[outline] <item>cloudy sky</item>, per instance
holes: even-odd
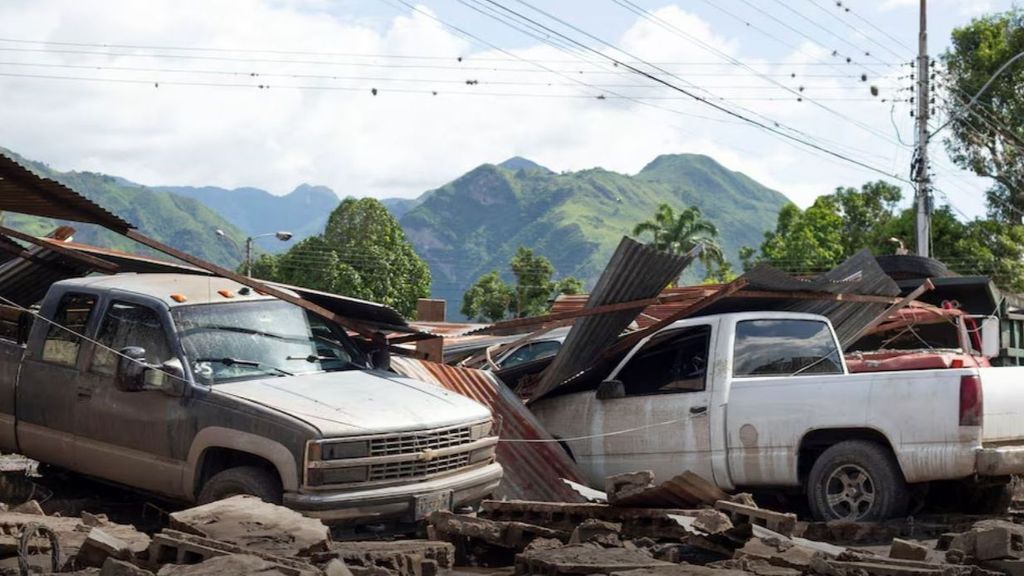
[[[60,169],[107,172],[149,185],[255,186],[283,195],[301,183],[324,184],[343,196],[414,197],[480,164],[522,155],[560,172],[595,166],[633,174],[660,153],[703,153],[784,193],[802,207],[839,185],[857,185],[886,174],[907,178],[913,134],[908,89],[917,36],[917,0],[420,0],[106,0],[3,0],[0,9],[0,145]],[[1009,8],[1009,0],[929,0],[929,42],[933,55],[947,48],[950,30],[981,13]],[[933,148],[939,197],[970,217],[982,213],[984,182],[952,169],[939,142]],[[672,84],[668,87],[613,63],[609,56]]]

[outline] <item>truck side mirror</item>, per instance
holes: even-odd
[[[605,380],[599,384],[596,395],[597,399],[602,400],[621,398],[625,397],[625,392],[624,383],[620,380]]]
[[[173,358],[159,365],[148,368],[144,378],[144,390],[157,390],[171,397],[184,397],[188,388],[181,360]]]
[[[114,380],[115,387],[119,390],[127,392],[143,390],[145,383],[145,373],[148,368],[145,362],[145,356],[146,352],[144,348],[131,346],[120,349]]]

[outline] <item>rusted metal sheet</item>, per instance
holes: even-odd
[[[583,498],[564,483],[563,478],[579,483],[583,482],[582,475],[559,443],[548,434],[519,398],[492,373],[407,358],[394,358],[391,367],[401,374],[426,382],[432,383],[476,400],[489,408],[501,427],[497,458],[504,468],[504,475],[498,496],[503,498],[563,502],[585,502]]]
[[[677,279],[682,272],[699,254],[699,248],[685,255],[668,254],[624,236],[587,301],[586,309],[654,297],[667,285]],[[540,381],[531,394],[531,398],[539,397],[594,363],[599,353],[608,348],[643,308],[643,304],[620,311],[580,318],[575,322],[559,352],[543,374]]]
[[[5,154],[0,153],[0,211],[10,211],[24,214],[100,225],[121,233],[126,232],[133,227],[127,222],[64,185],[52,179],[41,177]]]
[[[83,276],[94,271],[86,262],[73,259],[42,247],[36,246],[25,251],[28,258],[15,257],[0,265],[0,295],[24,307],[32,306],[40,301],[54,282],[70,278]]]

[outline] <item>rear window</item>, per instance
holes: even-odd
[[[818,374],[839,374],[843,372],[839,352],[827,324],[823,322],[810,320],[753,320],[737,322],[733,373],[734,377],[787,376]]]

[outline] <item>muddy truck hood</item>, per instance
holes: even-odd
[[[302,420],[319,429],[325,437],[357,435],[429,429],[481,420],[490,417],[489,410],[472,400],[439,387],[385,372],[352,370],[243,381],[214,385],[213,393],[247,400]]]

